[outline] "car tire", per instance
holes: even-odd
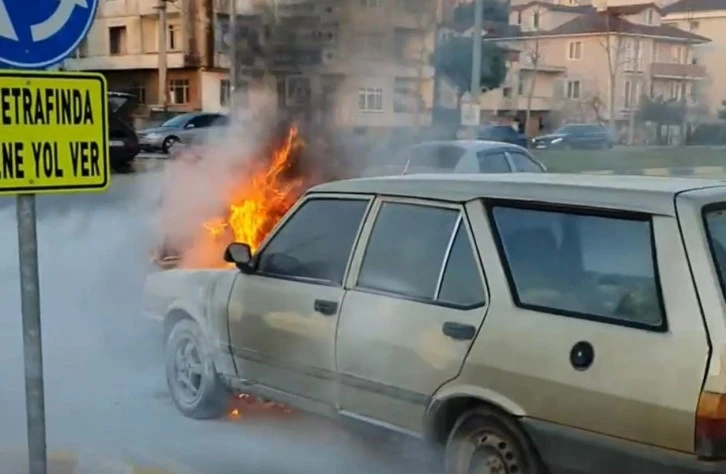
[[[165,138],[163,142],[162,143],[162,152],[165,153],[169,153],[170,149],[174,144],[180,140],[176,137],[174,136],[170,136],[166,138]]]
[[[482,407],[468,411],[459,417],[449,435],[445,448],[444,461],[446,474],[511,473],[528,474],[545,474],[545,469],[533,444],[514,419],[496,410]]]
[[[173,401],[177,407],[185,416],[196,419],[212,419],[222,417],[228,409],[230,391],[223,383],[215,369],[211,352],[198,324],[190,319],[183,319],[174,325],[167,339],[165,349],[165,368],[167,384]]]

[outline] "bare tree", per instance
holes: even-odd
[[[617,79],[624,63],[628,61],[624,54],[626,44],[622,32],[617,27],[620,23],[620,17],[606,11],[606,30],[604,36],[600,43],[606,54],[608,65],[608,105],[609,117],[608,124],[611,129],[615,129],[615,110],[617,86]]]
[[[532,103],[535,91],[541,57],[540,46],[540,38],[538,25],[534,25],[535,27],[531,45],[526,43],[524,54],[532,68],[531,71],[529,85],[526,98],[525,121],[525,132],[529,129],[532,110]],[[536,7],[533,13],[539,20],[540,17],[540,7]],[[520,72],[521,75],[521,67]]]

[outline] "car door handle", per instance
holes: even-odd
[[[453,322],[445,322],[442,329],[444,334],[454,339],[461,340],[469,340],[473,339],[476,333],[476,327],[471,325]]]
[[[338,303],[334,301],[322,300],[314,300],[314,310],[317,312],[327,316],[333,315],[337,313]]]

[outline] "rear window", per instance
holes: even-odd
[[[495,206],[491,212],[501,245],[501,255],[510,275],[513,295],[517,304],[522,307],[568,316],[579,317],[653,330],[665,330],[666,324],[660,293],[650,217],[644,216],[589,214],[580,210],[562,211]]]
[[[719,209],[707,210],[704,214],[705,224],[712,258],[718,274],[719,280],[722,290],[726,291],[726,203]]]
[[[425,146],[417,147],[411,150],[407,171],[429,170],[448,171],[452,171],[456,168],[465,152],[465,149],[457,146],[441,145],[443,146]]]

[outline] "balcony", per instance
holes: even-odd
[[[158,69],[158,54],[154,53],[141,54],[92,56],[77,58],[70,58],[65,62],[65,66],[70,70],[88,71],[101,70],[124,70],[147,69]],[[174,52],[167,55],[167,67],[171,69],[176,68],[181,68],[186,67],[184,53],[180,52]]]
[[[676,79],[702,79],[706,77],[706,70],[703,65],[695,64],[662,63],[661,63],[650,63],[650,74],[653,78]]]

